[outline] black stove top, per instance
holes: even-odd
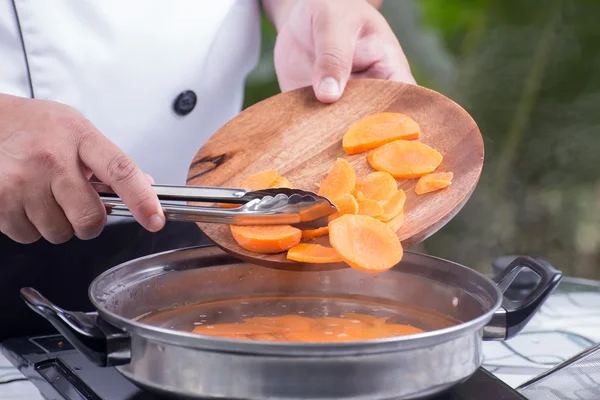
[[[36,386],[47,400],[165,400],[165,397],[142,391],[121,375],[113,368],[101,368],[92,364],[76,350],[60,335],[51,335],[7,340],[3,344],[4,355]],[[435,397],[431,400],[525,400],[525,398],[481,367],[470,379],[454,388],[451,392]]]

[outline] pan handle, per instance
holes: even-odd
[[[131,347],[129,334],[109,324],[97,315],[93,316],[82,312],[75,312],[67,311],[55,305],[33,288],[25,287],[20,290],[22,299],[35,312],[47,320],[79,351],[95,364],[102,367],[122,365],[129,363],[131,359]]]
[[[503,295],[502,307],[496,312],[488,325],[484,327],[483,340],[507,340],[517,335],[527,324],[550,295],[556,288],[562,278],[562,273],[553,266],[549,261],[537,256],[519,256],[511,262],[501,274],[493,279],[504,294],[517,276],[523,269],[529,269],[539,276],[540,280],[526,297],[521,300],[512,300]]]

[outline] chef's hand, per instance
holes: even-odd
[[[106,211],[98,195],[89,182],[93,174],[117,193],[132,212],[137,221],[150,231],[158,231],[164,224],[164,216],[157,197],[150,185],[150,179],[114,144],[105,137],[86,119],[72,108],[55,102],[27,99],[0,94],[0,231],[15,241],[25,244],[35,242],[42,236],[50,242],[56,244],[65,242],[75,235],[81,239],[91,239],[100,234],[106,222]]]
[[[281,90],[286,91],[305,86],[313,86],[317,98],[322,102],[330,103],[339,99],[348,80],[354,78],[375,78],[399,81],[415,84],[408,62],[396,37],[385,19],[373,5],[378,6],[382,0],[263,0],[264,8],[278,31],[274,55],[275,66]]]

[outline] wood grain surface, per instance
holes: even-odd
[[[342,98],[334,104],[322,104],[316,98],[311,88],[304,88],[271,97],[244,110],[215,133],[197,153],[190,167],[187,181],[187,185],[236,187],[251,174],[274,167],[296,187],[316,192],[319,184],[338,157],[346,158],[356,171],[357,178],[375,171],[367,162],[368,152],[350,156],[346,155],[342,147],[342,136],[351,125],[367,115],[383,111],[404,113],[412,118],[421,126],[421,141],[437,150],[445,157],[436,171],[450,171],[455,174],[450,188],[420,196],[416,195],[414,190],[417,179],[397,180],[399,187],[406,192],[405,221],[398,234],[403,246],[407,248],[424,240],[445,225],[461,209],[476,187],[482,170],[484,155],[483,139],[476,124],[467,112],[453,101],[438,93],[422,87],[390,81],[366,79],[350,81]],[[323,269],[324,265],[305,265],[286,260],[285,254],[261,255],[249,252],[239,247],[233,238],[227,225],[197,224],[215,244],[240,259],[264,266],[300,269],[304,268]],[[321,237],[316,241],[328,245],[328,237]]]

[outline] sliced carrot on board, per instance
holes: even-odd
[[[312,229],[302,230],[302,239],[313,239],[318,237],[323,236],[328,234],[328,226],[324,226],[326,227],[321,227],[314,229]]]
[[[402,139],[407,140],[420,138],[420,127],[416,122],[406,115],[398,113],[383,112],[370,115],[360,120],[350,127],[348,131],[344,134],[342,145],[346,153],[350,155],[360,153],[378,147],[395,140]]]
[[[391,231],[396,232],[401,228],[404,222],[404,211],[401,211],[397,216],[387,222],[386,221],[386,225]]]
[[[396,234],[384,223],[370,216],[346,214],[329,223],[329,239],[332,246],[346,263],[355,269],[367,272],[382,272],[390,269],[402,260],[403,248]]]
[[[350,214],[358,214],[358,204],[354,196],[348,193],[332,201],[332,203],[337,207],[339,215]]]
[[[300,243],[302,235],[302,231],[290,225],[271,225],[249,226],[230,225],[230,229],[233,236],[237,243],[243,248],[249,251],[266,254],[271,254],[283,252]]]
[[[355,196],[356,196],[356,200],[359,202],[366,200],[368,198],[360,191],[356,191]]]
[[[256,190],[264,189],[268,188],[275,182],[279,175],[277,169],[270,169],[253,174],[241,183],[240,187],[245,189]]]
[[[357,214],[359,209],[358,203],[354,196],[348,193],[332,201],[338,210],[338,212],[334,214],[329,216],[328,221],[330,221],[342,215],[347,214]]]
[[[443,157],[438,151],[420,142],[412,141],[399,140],[387,144],[378,148],[369,154],[367,158],[370,165],[376,170],[390,173],[394,178],[416,178],[434,171],[439,166],[442,161]]]
[[[431,192],[439,190],[447,187],[451,185],[453,177],[453,172],[439,172],[422,176],[417,182],[415,189],[416,194],[420,195]]]
[[[342,260],[336,250],[330,247],[322,246],[318,244],[301,243],[289,249],[287,253],[287,259],[300,262],[313,263],[328,263],[341,262]]]
[[[293,188],[293,186],[290,181],[286,178],[282,176],[278,176],[275,180],[269,187],[270,188]]]
[[[400,189],[393,195],[391,199],[386,202],[383,207],[383,212],[380,216],[376,217],[383,222],[387,222],[391,220],[396,217],[399,213],[403,211],[404,206],[406,199],[406,195],[404,191]]]
[[[356,179],[356,191],[362,193],[366,198],[378,201],[387,201],[398,191],[397,183],[394,177],[387,172],[377,171]]]
[[[382,215],[384,211],[383,207],[377,201],[370,199],[366,199],[359,202],[359,206],[358,215],[365,215],[373,217],[378,217]]]
[[[349,162],[343,159],[338,158],[329,173],[321,183],[319,188],[318,195],[323,196],[331,200],[337,199],[346,194],[350,193],[354,190],[356,178],[355,172]]]

